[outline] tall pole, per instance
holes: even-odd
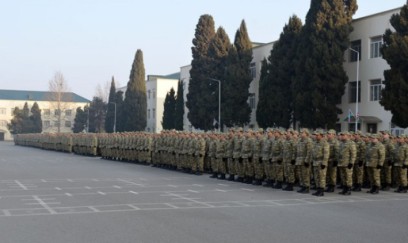
[[[114,119],[113,132],[116,133],[116,103],[114,102],[108,102],[115,105],[113,106],[115,107],[114,110]]]
[[[220,133],[221,129],[221,81],[216,79],[210,78],[209,78],[210,80],[218,82],[219,88],[218,106],[218,130]]]
[[[358,122],[359,118],[358,109],[359,91],[358,93],[359,87],[359,65],[360,53],[356,50],[352,48],[348,48],[352,51],[356,53],[357,53],[357,62],[356,79],[356,106],[355,111],[356,109],[355,120],[355,132],[359,131],[358,130]]]
[[[88,106],[87,113],[87,133],[89,133],[89,110],[90,106]]]

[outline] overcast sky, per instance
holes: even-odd
[[[304,21],[311,0],[255,0],[247,1],[225,0],[151,0],[147,1],[127,0],[0,0],[0,89],[33,90],[48,91],[48,81],[53,77],[55,72],[60,71],[64,74],[71,91],[90,99],[95,93],[97,85],[104,86],[114,76],[116,81],[122,86],[126,85],[136,50],[143,50],[146,74],[164,75],[178,72],[180,67],[191,63],[191,48],[197,22],[201,14],[209,14],[213,16],[216,26],[223,26],[232,41],[242,19],[245,19],[250,37],[253,42],[270,42],[277,39],[284,25],[294,13]],[[354,18],[361,17],[402,6],[407,0],[358,0],[359,8]]]

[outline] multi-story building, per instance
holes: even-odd
[[[57,132],[60,126],[60,132],[72,132],[71,128],[73,127],[77,107],[83,107],[91,102],[90,101],[74,93],[70,92],[63,93],[62,96],[61,102],[57,102],[53,101],[55,96],[52,92],[34,91],[10,90],[0,90],[0,140],[11,140],[12,136],[7,127],[13,117],[13,110],[17,107],[21,110],[26,102],[31,110],[32,105],[36,102],[41,110],[41,114],[43,125],[43,132]],[[61,115],[61,123],[60,125],[57,118]]]

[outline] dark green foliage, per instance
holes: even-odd
[[[284,27],[279,39],[274,45],[268,58],[269,64],[264,60],[262,65],[260,83],[258,108],[257,111],[257,118],[258,124],[262,127],[280,127],[289,128],[292,121],[293,108],[292,89],[292,81],[295,76],[294,60],[296,56],[297,46],[299,39],[299,34],[302,28],[302,22],[297,16],[293,16],[289,19],[289,23]]]
[[[146,90],[145,77],[145,70],[143,60],[143,55],[142,50],[138,49],[135,56],[131,71],[130,76],[125,95],[124,106],[122,119],[124,120],[123,127],[125,131],[144,131],[146,126],[147,120],[146,116],[147,110]]]
[[[171,90],[167,93],[164,104],[164,110],[163,114],[162,123],[163,129],[168,130],[174,129],[175,127],[175,109],[176,103],[175,92],[173,88],[171,88]]]
[[[31,130],[32,133],[41,133],[42,131],[42,125],[41,110],[40,110],[38,105],[36,101],[31,108],[31,113],[30,117],[31,125],[32,129]]]
[[[9,131],[13,134],[17,134],[24,133],[23,128],[23,111],[17,107],[16,106],[13,112],[13,117],[10,122],[11,123],[7,124]]]
[[[125,120],[121,119],[124,115],[124,110],[123,112],[124,106],[123,92],[122,91],[118,91],[115,95],[116,105],[116,117],[117,115],[116,124],[116,130],[117,132],[121,132],[125,131],[124,128],[124,121]]]
[[[353,15],[357,9],[357,5],[356,0],[312,0],[310,8],[306,17],[306,23],[301,32],[296,61],[296,77],[294,81],[294,113],[295,119],[299,122],[301,127],[315,128],[319,127],[328,128],[334,128],[337,121],[337,116],[343,112],[336,106],[341,102],[341,98],[344,93],[348,78],[343,68],[344,54],[348,47],[349,43],[348,37],[352,30],[351,22]]]
[[[76,115],[74,119],[74,125],[72,129],[73,133],[77,133],[84,132],[87,130],[88,114],[88,106],[86,106],[85,105],[84,110],[80,107],[79,106],[76,110]]]
[[[382,97],[380,103],[387,110],[391,111],[392,115],[392,122],[398,126],[404,128],[408,127],[408,46],[408,5],[404,5],[399,14],[396,14],[391,17],[390,22],[395,31],[394,33],[389,29],[387,29],[383,37],[384,43],[382,49],[381,49],[383,57],[390,66],[390,69],[384,71],[385,87],[382,91]]]
[[[188,118],[192,125],[196,128],[205,130],[209,130],[213,128],[213,122],[215,117],[213,108],[215,101],[210,100],[214,95],[210,89],[210,82],[209,77],[211,70],[208,54],[208,48],[215,34],[214,22],[212,16],[208,15],[202,15],[200,18],[195,31],[195,37],[193,40],[192,54],[193,58],[191,64],[189,88],[186,105],[189,110]]]
[[[236,33],[233,47],[229,49],[226,67],[225,80],[222,96],[223,101],[222,118],[224,124],[229,127],[234,126],[243,126],[249,123],[250,119],[251,109],[248,104],[249,92],[249,87],[252,80],[250,66],[252,59],[252,46],[244,19]]]
[[[94,97],[90,105],[89,110],[89,132],[96,133],[100,133],[104,132],[104,129],[105,125],[104,125],[106,114],[106,104],[102,99],[98,97]]]
[[[181,131],[183,130],[184,110],[184,85],[182,81],[180,81],[179,80],[178,85],[176,100],[175,109],[174,122],[175,124],[174,125],[175,129]]]
[[[106,117],[105,124],[105,131],[109,133],[113,132],[114,130],[115,117],[116,91],[114,77],[112,77],[111,85],[109,95],[107,107]]]

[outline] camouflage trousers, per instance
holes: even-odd
[[[337,183],[337,167],[333,165],[333,162],[329,161],[327,169],[327,181],[328,185],[335,186]]]
[[[218,169],[219,171],[218,166],[218,159],[214,157],[211,157],[210,160],[211,166],[211,170],[213,173],[217,173],[219,172]]]
[[[252,162],[252,158],[243,158],[243,160],[244,172],[245,176],[249,177],[253,177],[254,175],[254,167]]]
[[[239,178],[240,177],[244,177],[245,175],[244,166],[242,158],[235,158],[234,161],[235,167],[235,171]]]
[[[275,178],[274,168],[273,163],[269,160],[263,160],[264,167],[264,171],[266,179],[269,180],[274,180]]]
[[[300,170],[300,184],[301,186],[309,188],[310,187],[310,183],[311,171],[310,165],[306,167],[305,165],[301,165],[299,168]]]
[[[234,159],[232,158],[228,158],[227,164],[227,168],[228,174],[233,175],[237,174],[235,172],[235,170]]]
[[[254,168],[255,179],[260,180],[262,180],[264,176],[264,167],[261,158],[253,158],[253,162]]]
[[[225,158],[217,158],[217,172],[223,174],[227,174],[227,159]]]
[[[192,168],[191,168],[193,172],[203,172],[204,170],[204,156],[200,155],[194,156],[193,154],[192,156]]]
[[[381,185],[381,175],[380,177],[381,170],[376,168],[377,167],[367,167],[367,169],[369,180],[371,184],[371,186],[375,186],[380,187]]]
[[[353,183],[356,184],[362,185],[363,184],[364,174],[364,168],[362,160],[361,162],[357,163],[354,164],[353,171]]]
[[[339,167],[340,176],[342,185],[348,187],[352,187],[352,183],[353,169],[348,169],[348,167]]]
[[[396,172],[397,180],[397,184],[398,186],[407,187],[407,169],[399,166],[394,168],[396,169]]]
[[[283,162],[281,161],[279,162],[274,162],[273,165],[274,169],[275,177],[274,179],[279,182],[283,182],[284,177]]]
[[[289,161],[288,163],[284,163],[284,174],[287,183],[291,183],[291,184],[295,183],[295,165],[292,165]]]
[[[392,182],[392,167],[388,161],[384,162],[384,165],[381,171],[381,181],[384,183],[391,184]]]
[[[326,186],[326,178],[327,168],[326,166],[323,170],[320,165],[316,166],[313,166],[314,176],[315,183],[317,188],[323,188],[323,190]]]

